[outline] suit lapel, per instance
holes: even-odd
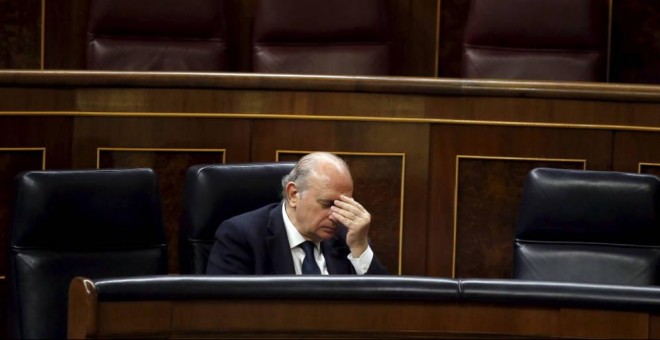
[[[295,270],[293,264],[293,260],[286,232],[282,215],[282,205],[278,204],[270,211],[267,229],[269,235],[266,239],[266,252],[271,265],[272,272],[268,274],[288,274],[295,275]]]

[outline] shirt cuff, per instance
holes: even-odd
[[[350,252],[347,256],[353,266],[355,270],[357,275],[362,275],[366,274],[373,259],[374,254],[371,248],[369,246],[358,258],[354,258]]]

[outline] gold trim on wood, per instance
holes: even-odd
[[[532,122],[473,120],[430,118],[371,117],[363,116],[319,115],[268,114],[256,113],[165,113],[135,112],[88,112],[66,111],[0,111],[0,116],[50,116],[83,117],[122,117],[137,118],[141,117],[152,118],[188,118],[249,119],[269,119],[339,121],[377,122],[398,123],[420,123],[466,125],[500,126],[517,127],[532,127],[578,129],[607,130],[653,132],[660,132],[660,127],[637,126],[633,125],[589,124],[561,123],[538,123]]]
[[[660,167],[660,163],[646,162],[639,162],[638,164],[638,168],[637,173],[641,174],[642,173],[641,170],[643,166],[649,166],[656,167]]]
[[[373,152],[352,152],[330,151],[325,151],[338,155],[361,156],[387,156],[402,157],[401,182],[400,212],[399,229],[398,275],[402,275],[402,265],[403,243],[403,230],[405,187],[405,179],[406,153]],[[299,154],[308,154],[316,151],[290,150],[276,150],[275,155],[275,161],[279,162],[280,153]]]
[[[5,151],[41,151],[42,153],[42,160],[41,165],[42,169],[40,170],[45,170],[46,168],[46,147],[15,147],[17,148],[9,147],[0,147],[0,152]]]
[[[586,159],[572,159],[550,158],[524,157],[509,157],[489,156],[467,155],[457,155],[455,162],[454,196],[453,209],[453,229],[452,252],[452,278],[455,278],[456,272],[457,225],[458,193],[459,165],[461,159],[471,159],[494,160],[521,161],[532,161],[555,162],[565,162],[582,163],[584,171],[586,169],[587,161]]]
[[[100,167],[100,153],[103,151],[121,151],[144,152],[222,152],[222,164],[226,163],[226,149],[204,149],[182,148],[137,148],[115,147],[98,147],[97,150],[96,164],[96,168],[99,169]]]

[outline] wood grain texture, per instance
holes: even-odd
[[[660,164],[660,151],[657,146],[660,141],[660,136],[654,133],[640,132],[618,132],[614,134],[613,155],[613,170],[636,173],[640,171],[640,166],[643,173],[659,174],[657,171],[657,166],[647,165],[645,166],[641,163]]]
[[[463,36],[468,16],[470,0],[441,0],[439,39],[438,72],[438,77],[448,77],[457,78],[461,77],[463,45]]]
[[[89,0],[45,0],[44,55],[44,69],[54,69],[81,70],[86,68],[86,40],[87,18],[89,7]]]
[[[41,0],[24,0],[20,1],[12,0],[0,0],[0,7],[0,48],[0,69],[40,69],[41,35]]]
[[[451,126],[437,125],[431,128],[430,151],[428,242],[427,255],[427,275],[438,276],[452,276],[454,251],[460,244],[454,244],[454,222],[459,211],[463,217],[483,213],[488,214],[469,221],[484,236],[468,235],[466,242],[474,248],[477,244],[470,241],[472,236],[479,240],[492,240],[486,244],[479,244],[480,247],[499,247],[499,254],[504,250],[504,241],[500,241],[494,246],[492,241],[511,231],[511,216],[519,204],[514,198],[508,196],[521,189],[522,183],[515,179],[518,188],[511,192],[497,192],[498,188],[521,175],[509,174],[489,184],[490,188],[478,188],[469,183],[461,182],[483,192],[467,193],[470,198],[463,196],[460,202],[466,206],[456,207],[456,190],[464,195],[466,187],[456,187],[457,170],[457,160],[459,156],[468,156],[484,158],[496,158],[513,157],[517,158],[548,159],[586,160],[588,169],[607,170],[610,166],[610,146],[612,142],[611,133],[606,131],[519,127]],[[468,274],[479,277],[483,275],[496,276],[506,274],[505,268],[509,260],[502,255],[494,259],[481,257],[480,252],[471,254],[466,251],[459,261],[465,265],[473,261],[479,264],[480,271],[472,268]],[[490,209],[485,202],[480,202],[487,190],[494,190],[504,201],[497,200],[493,204],[499,205],[499,210],[492,212],[509,214],[497,216],[498,221],[486,221]],[[469,176],[477,176],[481,173],[488,182],[488,169],[473,169]],[[488,207],[488,211],[481,211],[484,207]],[[478,210],[471,212],[470,207]],[[466,250],[460,249],[459,254]]]
[[[87,334],[88,338],[125,337],[167,337],[269,339],[290,338],[374,339],[485,338],[649,338],[649,318],[656,316],[644,312],[585,309],[567,309],[529,305],[414,301],[404,300],[351,300],[335,299],[331,300],[271,299],[232,299],[228,300],[194,301],[181,300],[165,301],[100,301],[98,308],[98,328],[87,331],[80,329],[76,334]]]
[[[545,167],[575,169],[584,169],[584,162],[579,160],[571,161],[547,161],[532,159],[502,159],[485,157],[477,158],[459,158],[458,163],[455,229],[455,277],[466,278],[511,278],[513,269],[513,242],[517,217],[522,195],[524,182],[528,172],[537,167]]]

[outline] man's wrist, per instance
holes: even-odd
[[[367,244],[369,243],[366,243],[362,244],[350,246],[349,247],[351,252],[351,256],[355,258],[359,258],[367,249],[369,245]]]

